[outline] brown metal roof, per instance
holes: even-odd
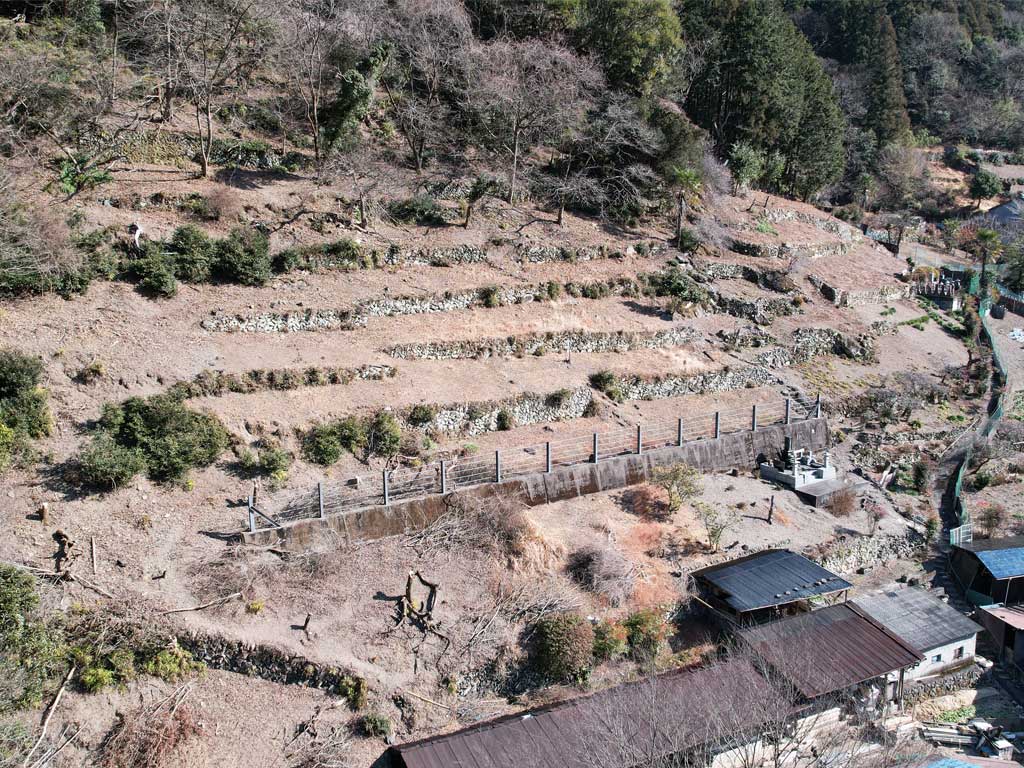
[[[595,764],[631,766],[716,741],[716,734],[730,734],[757,724],[759,703],[774,695],[768,681],[756,671],[749,661],[736,658],[699,670],[671,672],[557,704],[493,720],[451,733],[391,747],[388,752],[397,768],[592,768]]]
[[[742,630],[739,634],[762,658],[788,680],[807,698],[813,698],[843,689],[906,667],[922,659],[923,654],[848,603],[845,603],[764,625]]]

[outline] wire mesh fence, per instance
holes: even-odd
[[[554,470],[558,468],[599,461],[613,457],[644,452],[732,433],[755,430],[759,427],[808,419],[820,415],[820,402],[791,398],[783,400],[638,425],[634,427],[566,435],[544,443],[477,454],[463,455],[415,467],[399,467],[342,481],[321,483],[309,490],[271,498],[264,504],[249,498],[249,527],[252,532],[292,521],[334,515],[455,490]]]

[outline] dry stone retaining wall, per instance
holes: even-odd
[[[779,259],[784,258],[805,258],[816,259],[826,257],[843,256],[847,254],[850,248],[849,242],[791,243],[759,243],[737,239],[733,239],[731,249],[738,253],[755,257]]]
[[[544,395],[529,393],[505,400],[482,403],[448,404],[436,408],[430,422],[415,424],[408,423],[408,414],[404,415],[406,426],[451,434],[463,433],[471,436],[500,430],[502,418],[500,414],[505,413],[511,422],[510,426],[519,426],[580,418],[585,415],[593,399],[593,392],[588,386]]]
[[[636,246],[628,246],[624,252],[611,249],[607,246],[582,246],[574,248],[569,248],[561,246],[517,245],[515,249],[515,259],[521,263],[570,262],[576,262],[636,255],[653,257],[663,254],[666,250],[665,246],[655,243],[641,243]]]
[[[306,310],[298,312],[275,313],[271,312],[248,315],[230,315],[216,314],[202,321],[201,326],[206,330],[216,332],[277,333],[330,330],[351,330],[362,324],[349,310]]]
[[[322,690],[329,694],[346,699],[352,709],[360,709],[365,705],[368,691],[365,680],[334,667],[315,663],[301,656],[290,655],[271,647],[245,643],[196,633],[177,638],[179,645],[191,653],[194,659],[203,663],[210,668],[255,677],[277,683],[295,685]]]
[[[603,332],[569,331],[450,342],[433,342],[398,345],[390,348],[388,352],[392,357],[403,359],[468,359],[497,356],[504,357],[527,355],[539,356],[550,352],[571,353],[594,353],[623,352],[639,349],[655,349],[681,346],[694,340],[699,335],[693,329],[681,327],[665,331],[651,332]]]

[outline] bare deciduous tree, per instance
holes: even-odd
[[[318,170],[322,170],[326,159],[321,118],[327,98],[344,70],[365,54],[377,37],[376,20],[383,15],[382,4],[377,0],[289,0],[281,9],[282,44],[279,50],[279,58],[289,81],[302,104],[303,118],[309,130]]]
[[[429,148],[447,121],[449,111],[442,95],[457,77],[459,63],[463,60],[466,47],[472,39],[470,20],[463,4],[454,0],[401,0],[394,9],[394,50],[382,81],[388,103],[418,173],[422,171]]]
[[[175,26],[173,45],[182,90],[186,93],[194,111],[200,146],[201,175],[207,177],[215,137],[214,108],[219,97],[225,92],[244,87],[249,76],[258,64],[268,44],[268,31],[255,12],[255,0],[181,0],[178,4],[180,13]]]
[[[478,127],[488,143],[509,157],[509,185],[507,200],[512,203],[517,195],[522,157],[538,142],[551,141],[570,126],[582,119],[591,92],[600,82],[600,76],[592,64],[563,47],[536,40],[513,41],[498,40],[471,48],[465,60],[465,107],[476,116]]]

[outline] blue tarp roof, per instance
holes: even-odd
[[[1018,549],[998,550],[975,553],[996,579],[1004,579],[1024,575],[1024,548]]]
[[[1002,538],[977,540],[966,544],[961,547],[974,553],[996,580],[1024,576],[1024,537],[1020,536]]]

